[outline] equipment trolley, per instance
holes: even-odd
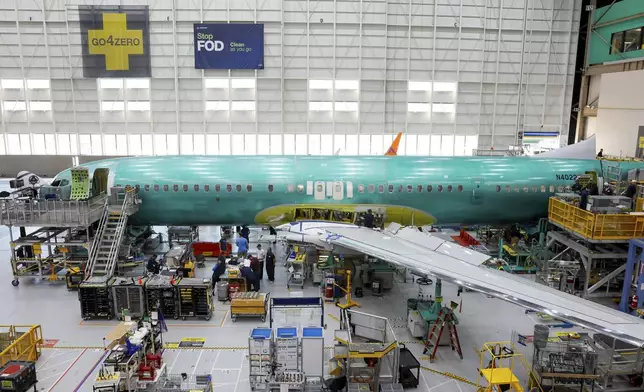
[[[144,285],[147,278],[127,278],[117,277],[112,285],[112,294],[114,301],[114,310],[118,318],[122,317],[123,311],[127,311],[128,315],[134,318],[140,318],[144,316],[145,312]]]
[[[273,342],[273,330],[269,328],[254,328],[249,338],[249,379],[252,390],[266,390],[268,380],[273,372],[274,359]]]
[[[0,368],[0,391],[5,392],[25,392],[33,388],[33,392],[37,391],[37,379],[36,375],[35,362],[21,361],[10,361]]]
[[[113,278],[99,277],[91,277],[79,285],[79,298],[81,309],[81,315],[84,320],[95,318],[105,318],[109,319],[113,318],[114,314],[112,299],[111,285],[114,280]]]
[[[211,280],[206,278],[182,278],[177,286],[179,301],[179,315],[184,320],[188,317],[204,318],[206,320],[210,320],[213,309]]]
[[[238,317],[260,317],[263,323],[266,319],[269,294],[265,293],[248,292],[231,293],[231,318],[234,323]]]
[[[287,283],[287,288],[291,289],[291,286],[299,286],[302,290],[304,287],[304,282],[306,278],[307,270],[306,257],[306,253],[297,253],[294,258],[290,257],[287,262],[288,264],[288,269],[289,273]]]
[[[172,277],[159,275],[155,275],[148,279],[145,284],[145,288],[147,303],[147,311],[150,312],[156,311],[161,313],[165,317],[171,317],[175,319],[179,319],[179,309],[176,291],[176,280]]]

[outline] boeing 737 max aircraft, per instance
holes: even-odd
[[[88,164],[91,173],[98,168],[108,169],[107,187],[128,185],[139,189],[141,204],[138,212],[131,217],[130,223],[144,225],[276,224],[295,221],[298,210],[319,208],[340,211],[357,211],[370,208],[385,212],[387,220],[405,225],[422,225],[436,222],[453,223],[483,223],[527,221],[547,216],[548,197],[571,186],[577,176],[589,172],[602,173],[601,161],[584,159],[504,157],[464,157],[270,156],[161,156],[112,159]],[[353,249],[424,274],[432,275],[530,308],[548,312],[555,317],[592,328],[639,345],[644,345],[644,321],[576,297],[498,271],[480,268],[481,256],[470,250],[440,240],[428,234],[408,229],[381,232],[349,225],[312,223],[307,226],[299,223],[289,228],[293,233],[335,246]],[[643,163],[621,163],[624,172],[633,167],[644,167]],[[70,178],[70,170],[58,174],[57,178]]]

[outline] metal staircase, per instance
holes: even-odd
[[[88,264],[85,270],[86,278],[88,281],[95,278],[109,279],[114,273],[118,257],[120,245],[126,228],[129,214],[132,206],[135,202],[135,194],[127,191],[121,203],[111,205],[106,201],[102,218],[101,218],[93,244],[90,251]]]

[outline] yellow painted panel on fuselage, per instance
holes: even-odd
[[[404,225],[413,225],[420,226],[433,224],[437,221],[432,215],[422,211],[408,207],[403,206],[385,205],[340,204],[295,204],[293,205],[284,205],[274,206],[264,209],[255,216],[255,223],[265,225],[275,225],[303,220],[321,220],[332,221],[327,218],[323,217],[296,216],[296,210],[312,210],[316,209],[336,211],[346,213],[364,212],[368,209],[372,209],[375,213],[385,210],[385,224],[395,222]],[[355,223],[352,221],[345,221],[345,223]]]

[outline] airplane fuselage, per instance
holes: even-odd
[[[576,177],[589,171],[601,172],[600,160],[538,159],[519,157],[422,157],[344,156],[160,156],[113,159],[89,163],[90,172],[97,168],[109,168],[108,186],[139,186],[140,209],[131,219],[132,224],[171,225],[257,224],[276,224],[292,220],[293,207],[317,206],[321,208],[365,208],[369,206],[380,206],[387,209],[388,220],[401,221],[406,224],[449,223],[504,223],[535,220],[547,215],[548,198],[573,184]],[[57,176],[69,179],[68,169]]]

